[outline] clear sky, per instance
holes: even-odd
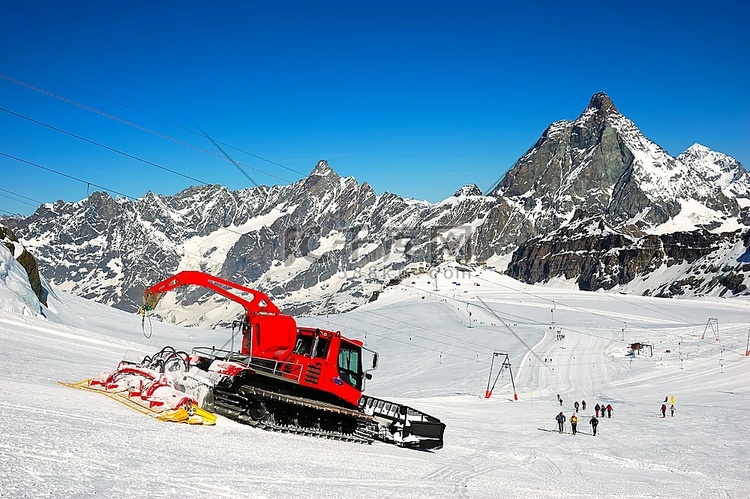
[[[150,190],[167,196],[198,183],[219,183],[232,189],[293,182],[308,174],[321,158],[340,174],[370,183],[378,194],[388,191],[406,197],[439,201],[470,182],[486,191],[531,147],[551,121],[577,118],[595,92],[604,91],[644,133],[674,156],[696,142],[734,157],[750,168],[750,9],[745,2],[598,2],[404,1],[159,1],[5,1],[0,20],[0,214],[31,214],[41,202],[80,200],[101,187],[136,198]],[[240,167],[228,162],[201,130],[211,137]]]

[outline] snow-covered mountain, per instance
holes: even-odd
[[[48,278],[61,289],[123,309],[134,310],[140,305],[143,289],[182,269],[198,269],[267,291],[286,310],[325,311],[350,309],[368,301],[384,284],[398,278],[408,263],[442,261],[444,250],[463,259],[473,228],[492,216],[499,202],[471,188],[437,204],[405,199],[390,193],[377,196],[368,184],[340,176],[321,160],[308,177],[288,186],[263,187],[232,192],[219,185],[192,187],[171,197],[149,193],[139,200],[113,199],[103,192],[76,203],[43,204],[33,215],[21,220],[7,220],[20,234],[41,263]],[[217,299],[197,289],[176,292],[176,301],[187,306]]]
[[[631,121],[619,113],[606,93],[593,95],[589,105],[575,121],[562,121],[552,124],[533,148],[526,153],[493,192],[514,202],[520,230],[529,236],[514,253],[508,271],[510,275],[527,282],[547,282],[554,279],[570,280],[585,290],[608,289],[660,296],[715,294],[720,296],[744,294],[750,284],[747,247],[748,174],[739,162],[726,155],[696,144],[675,158],[643,135]]]
[[[171,197],[150,193],[135,201],[111,198],[102,192],[78,202],[45,204],[28,218],[6,220],[37,258],[45,275],[60,289],[126,310],[137,310],[144,288],[182,269],[200,269],[267,292],[281,308],[291,312],[323,312],[349,310],[374,298],[386,285],[448,259],[505,269],[510,261],[513,276],[533,283],[563,277],[585,289],[608,289],[662,295],[680,294],[687,287],[697,294],[745,293],[744,261],[732,260],[740,249],[714,254],[728,239],[744,245],[750,189],[748,174],[739,162],[696,144],[675,159],[644,135],[618,111],[608,96],[599,92],[576,120],[554,122],[487,196],[471,183],[438,204],[406,199],[392,193],[376,194],[367,183],[340,176],[322,159],[307,177],[293,184],[232,191],[217,185],[192,187]],[[216,323],[226,303],[202,289],[184,289],[167,297],[160,308],[175,322]],[[578,209],[624,236],[617,258],[595,272],[573,253],[604,254],[607,243],[606,236],[577,237]],[[655,256],[644,265],[628,265],[633,249],[659,245],[662,255],[675,255],[687,240],[708,245],[682,259]],[[685,274],[674,275],[676,261]],[[680,236],[696,231],[703,237]],[[702,284],[693,286],[698,272]],[[648,261],[642,253],[637,261]]]
[[[512,202],[519,226],[531,237],[553,230],[570,219],[578,207],[594,214],[601,214],[613,225],[634,224],[649,232],[674,232],[674,220],[682,222],[676,230],[691,230],[697,228],[725,231],[738,229],[737,217],[741,209],[736,198],[748,194],[747,173],[741,165],[727,156],[694,146],[676,159],[644,136],[636,126],[619,112],[606,94],[598,93],[593,96],[588,106],[575,121],[558,121],[549,126],[537,143],[520,159],[491,194],[506,197]]]
[[[750,189],[750,175],[737,160],[725,154],[714,151],[700,144],[695,143],[675,158],[684,164],[688,165],[702,177],[721,189],[726,196],[737,198],[742,208],[746,208],[750,203],[748,196]]]

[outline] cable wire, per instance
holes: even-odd
[[[84,104],[32,85],[4,74],[0,73],[0,78],[40,93],[119,122],[157,136],[222,159],[224,158],[212,152],[162,133],[126,120]],[[124,104],[50,76],[36,71],[40,74],[68,85],[115,104],[166,124],[196,135],[201,135],[195,131]],[[225,143],[217,141],[218,143],[273,165],[301,175],[305,174],[281,164]],[[291,181],[252,166],[240,163],[241,165],[282,181],[290,183]]]

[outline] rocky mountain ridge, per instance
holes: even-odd
[[[743,242],[750,195],[748,173],[730,157],[696,144],[675,159],[644,136],[605,94],[596,94],[577,120],[553,122],[487,196],[471,183],[438,204],[406,199],[391,193],[376,194],[367,183],[340,176],[322,159],[307,177],[293,184],[231,191],[219,185],[192,187],[170,197],[149,193],[134,202],[97,192],[81,202],[44,204],[30,217],[7,220],[37,256],[45,276],[59,288],[126,310],[137,310],[144,288],[182,269],[199,269],[267,292],[285,310],[294,313],[343,311],[364,303],[386,284],[396,282],[416,263],[421,268],[450,259],[491,265],[531,284],[564,277],[584,289],[624,289],[636,280],[651,279],[648,290],[634,287],[629,290],[665,296],[679,292],[701,294],[745,293],[743,272],[707,264],[704,269],[688,267],[722,250],[728,241]],[[165,314],[177,322],[219,322],[208,310],[224,309],[224,301],[201,289],[182,289],[164,299]],[[687,274],[660,283],[659,270],[678,261]],[[700,271],[702,284],[673,285]],[[678,251],[686,245],[703,246],[697,253]],[[602,228],[590,233],[592,224]]]
[[[692,231],[657,234],[644,234],[635,228],[622,227],[618,230],[608,224],[601,215],[592,215],[579,210],[569,223],[550,234],[526,241],[515,251],[507,270],[508,275],[523,282],[535,283],[558,279],[575,281],[579,289],[592,291],[618,289],[643,295],[669,297],[686,294],[700,296],[717,292],[719,296],[745,294],[748,288],[747,279],[750,275],[750,254],[747,250],[750,232],[743,231],[713,233],[701,228]],[[673,279],[654,278],[659,274],[671,274]]]

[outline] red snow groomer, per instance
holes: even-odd
[[[180,286],[195,285],[207,288],[243,306],[246,313],[234,324],[242,333],[240,348],[220,349],[212,347],[195,347],[178,387],[197,400],[204,409],[259,428],[356,442],[369,443],[376,439],[406,447],[422,449],[438,449],[442,447],[445,425],[435,418],[410,407],[363,395],[365,382],[377,367],[378,354],[364,347],[361,341],[345,337],[339,332],[307,327],[298,327],[294,318],[283,314],[265,293],[197,271],[183,271],[145,290],[142,314],[154,309],[164,294]]]

